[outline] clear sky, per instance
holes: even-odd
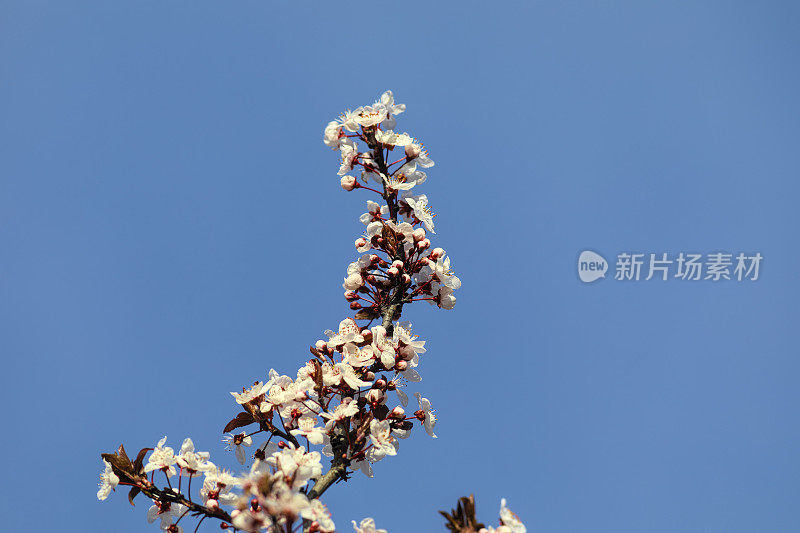
[[[3,363],[2,530],[147,532],[145,499],[131,509],[122,491],[103,504],[95,500],[100,451],[151,446],[166,433],[174,446],[189,435],[221,465],[237,465],[220,443],[222,426],[237,410],[228,392],[265,376],[270,366],[292,375],[308,355],[308,346],[348,314],[340,286],[360,225],[366,193],[345,193],[338,186],[337,155],[321,143],[323,126],[345,108],[370,103],[388,88],[408,107],[398,126],[423,139],[436,164],[422,187],[438,216],[434,243],[447,249],[463,285],[452,313],[417,304],[407,314],[428,344],[419,388],[438,410],[437,441],[421,433],[401,443],[400,454],[376,464],[376,477],[337,485],[325,496],[340,530],[349,531],[349,521],[370,515],[391,532],[444,531],[437,509],[449,509],[459,496],[475,492],[481,519],[494,524],[502,496],[534,532],[791,532],[800,530],[798,291],[799,47],[800,7],[794,2],[567,2],[281,3],[264,1],[0,1],[0,353]],[[756,282],[578,280],[575,260],[587,248],[613,261],[618,252],[760,252],[764,259]]]

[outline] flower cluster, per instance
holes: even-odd
[[[305,491],[308,482],[319,478],[322,472],[321,455],[317,452],[307,452],[304,447],[297,448],[290,444],[283,443],[276,445],[270,443],[260,448],[249,474],[243,477],[240,481],[242,492],[231,515],[233,527],[246,531],[292,531],[295,523],[306,522],[309,530],[327,533],[335,531],[335,526],[327,509],[318,499],[309,499]]]
[[[227,425],[226,430],[257,423],[258,428],[249,433],[228,434],[224,439],[229,448],[233,448],[240,463],[245,464],[247,460],[246,448],[253,446],[253,436],[263,433],[268,435],[267,444],[276,436],[292,445],[321,446],[320,452],[334,459],[332,463],[340,468],[340,477],[346,477],[349,471],[359,470],[371,477],[373,473],[371,464],[398,453],[399,439],[407,438],[416,420],[433,438],[436,419],[429,400],[415,392],[419,409],[407,416],[408,395],[402,390],[408,381],[418,382],[422,379],[416,368],[421,354],[426,351],[425,343],[413,334],[409,323],[394,323],[391,336],[382,325],[361,329],[351,317],[340,322],[337,331],[325,331],[329,339],[317,341],[310,349],[315,357],[298,370],[295,378],[270,370],[267,380],[231,394],[243,410]],[[257,459],[264,449],[262,444],[249,455]],[[389,406],[390,393],[396,394],[398,405]]]
[[[102,501],[119,485],[130,486],[129,501],[141,492],[154,502],[147,515],[149,522],[159,520],[162,531],[183,532],[181,521],[187,515],[220,520],[222,528],[252,532],[334,532],[335,526],[328,511],[318,498],[334,483],[346,480],[357,471],[373,477],[373,464],[399,452],[399,439],[406,439],[417,424],[433,438],[436,419],[430,401],[415,391],[417,409],[407,414],[409,399],[404,389],[408,383],[422,381],[418,368],[426,343],[413,334],[411,324],[399,321],[404,305],[423,300],[444,309],[453,309],[461,280],[452,273],[450,259],[442,248],[432,248],[428,233],[434,233],[434,219],[425,194],[412,195],[412,189],[428,179],[424,170],[434,165],[422,143],[408,134],[395,132],[396,118],[406,107],[397,103],[389,90],[376,103],[345,112],[324,129],[324,143],[340,152],[339,182],[346,191],[362,189],[378,194],[380,202],[367,201],[367,210],[360,219],[367,229],[354,243],[361,256],[348,266],[344,281],[345,297],[355,314],[341,321],[336,331],[326,330],[326,338],[309,347],[312,357],[291,376],[270,370],[266,379],[231,393],[240,410],[225,426],[223,441],[245,471],[238,476],[217,467],[206,452],[196,452],[191,438],[184,441],[178,454],[162,440],[153,448],[144,448],[132,462],[122,446],[113,454],[103,454],[104,465],[98,497]],[[502,533],[524,533],[524,526],[508,517],[503,503],[500,528],[483,531]],[[383,533],[370,517],[352,525],[357,533]],[[191,492],[192,478],[204,476],[195,500]],[[401,156],[389,163],[389,155],[397,148]],[[323,468],[322,456],[330,458],[330,468]],[[155,483],[163,479],[168,485],[160,489]]]
[[[361,310],[360,317],[376,318],[395,306],[419,300],[426,300],[445,309],[453,309],[456,299],[453,292],[461,286],[460,279],[452,273],[449,258],[441,247],[432,249],[426,232],[434,233],[434,217],[426,194],[412,195],[412,189],[427,180],[427,174],[419,169],[432,167],[434,163],[421,143],[406,133],[397,133],[392,130],[396,125],[395,116],[404,111],[406,106],[395,104],[392,92],[387,91],[372,105],[345,112],[339,119],[329,123],[325,129],[323,139],[326,145],[340,151],[341,159],[339,173],[341,186],[346,190],[365,189],[380,195],[381,202],[367,200],[367,211],[359,218],[366,227],[365,234],[354,242],[360,254],[373,250],[374,254],[364,255],[348,266],[344,282],[345,296],[353,310]],[[400,157],[392,162],[388,162],[394,149],[402,150]],[[381,190],[367,186],[374,182]],[[360,170],[358,178],[350,174]]]

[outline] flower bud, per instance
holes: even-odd
[[[452,290],[446,293],[441,290],[437,296],[436,300],[440,308],[446,310],[451,310],[454,308],[456,301],[456,297],[452,294]]]
[[[395,419],[400,420],[404,419],[405,415],[405,413],[404,409],[400,406],[396,406],[389,414],[388,417],[391,418]]]
[[[367,244],[367,241],[363,236],[355,241],[355,247],[358,249],[364,248]]]
[[[402,279],[403,283],[406,284],[410,284],[411,280],[411,277],[407,274],[403,274]]]
[[[316,349],[320,351],[326,351],[327,347],[327,342],[322,340],[318,340],[315,344]]]
[[[387,274],[388,274],[391,276],[395,276],[399,274],[399,270],[396,267],[392,266],[387,270]]]
[[[429,239],[426,238],[418,242],[417,243],[417,249],[420,250],[424,250],[430,247],[431,243]]]
[[[348,290],[356,290],[362,286],[364,282],[362,276],[358,273],[354,273],[345,278],[344,284],[344,288]]]
[[[403,371],[407,369],[408,367],[408,362],[404,360],[400,360],[395,362],[395,368],[399,371]]]
[[[363,376],[365,381],[371,381],[375,379],[375,375],[374,372],[368,371],[369,372],[365,372]]]
[[[355,177],[349,175],[345,175],[340,179],[340,184],[343,189],[347,191],[351,191],[359,187],[359,185]]]
[[[445,255],[445,251],[441,248],[437,247],[437,248],[433,249],[429,255],[430,259],[436,261],[441,257]]]
[[[418,228],[414,230],[412,234],[414,242],[418,242],[423,240],[424,239],[425,239],[426,234],[424,228]]]
[[[420,146],[416,143],[411,143],[405,146],[405,152],[406,156],[409,160],[418,157],[421,151]]]
[[[392,267],[399,269],[397,270],[402,270],[404,264],[403,262],[399,260],[395,260],[392,264]]]
[[[366,344],[371,344],[373,339],[373,335],[370,329],[364,328],[361,332],[362,335]]]
[[[387,387],[387,383],[385,379],[378,379],[373,383],[372,388],[377,389],[384,389]]]
[[[366,395],[367,399],[372,406],[377,405],[383,402],[385,398],[385,394],[382,390],[378,389],[370,389]]]
[[[344,296],[347,301],[354,301],[358,299],[359,297],[356,292],[352,291],[345,291]]]
[[[356,302],[351,302],[349,306],[351,308],[349,309],[356,310],[361,309],[362,305],[360,303]]]

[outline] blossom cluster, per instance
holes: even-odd
[[[422,143],[408,134],[395,132],[396,116],[405,111],[405,105],[395,104],[392,92],[387,90],[375,104],[347,111],[326,126],[323,138],[325,144],[340,152],[340,185],[346,190],[364,189],[377,193],[382,201],[367,200],[367,210],[359,219],[366,227],[365,233],[354,242],[360,254],[373,250],[377,253],[364,255],[348,266],[344,282],[345,296],[353,310],[365,309],[360,316],[374,318],[393,304],[424,300],[445,309],[453,309],[456,299],[454,293],[461,285],[460,279],[452,273],[449,258],[441,247],[432,249],[426,231],[434,234],[434,217],[425,194],[412,195],[412,189],[426,181],[427,175],[422,169],[434,166]],[[389,163],[390,155],[396,149],[402,151],[398,159]],[[369,187],[374,182],[381,190]]]
[[[299,369],[295,379],[270,370],[267,382],[260,381],[238,393],[231,393],[243,411],[229,423],[228,429],[256,423],[259,428],[252,432],[227,435],[224,440],[236,453],[237,458],[243,465],[247,458],[245,449],[253,445],[253,436],[263,432],[269,434],[269,443],[276,435],[297,446],[303,441],[308,446],[321,445],[321,453],[333,458],[336,464],[352,471],[359,470],[372,478],[373,472],[371,464],[398,453],[399,439],[407,438],[416,420],[432,437],[436,418],[429,401],[415,392],[419,409],[407,416],[408,396],[402,389],[408,381],[417,382],[422,379],[416,368],[419,364],[419,356],[426,351],[425,343],[412,334],[410,323],[394,323],[391,336],[382,325],[361,329],[351,317],[340,322],[337,332],[327,330],[328,340],[320,340],[309,349],[316,356]],[[390,393],[396,394],[399,405],[389,406]],[[260,446],[250,456],[257,457]]]

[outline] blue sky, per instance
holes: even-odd
[[[534,532],[797,532],[798,475],[798,263],[799,77],[797,28],[800,10],[794,2],[637,2],[423,3],[121,2],[0,2],[0,350],[5,368],[2,508],[6,530],[29,526],[35,517],[62,531],[147,531],[145,500],[131,510],[122,492],[101,505],[94,497],[102,450],[151,446],[165,433],[175,446],[187,435],[225,466],[236,465],[220,444],[221,428],[236,410],[228,392],[264,376],[270,367],[292,374],[307,356],[307,347],[348,313],[340,288],[367,196],[339,189],[336,155],[321,143],[322,127],[345,108],[370,103],[389,87],[408,108],[398,127],[422,138],[436,163],[423,187],[438,215],[435,243],[447,249],[463,285],[455,311],[443,312],[418,303],[406,313],[428,345],[420,388],[439,412],[438,440],[420,434],[402,442],[399,456],[378,463],[374,480],[357,477],[325,495],[340,530],[368,514],[390,531],[444,531],[437,509],[449,509],[459,496],[475,492],[481,519],[494,524],[501,496]],[[765,259],[757,282],[579,282],[574,262],[584,248],[613,259],[618,252],[760,252]]]

